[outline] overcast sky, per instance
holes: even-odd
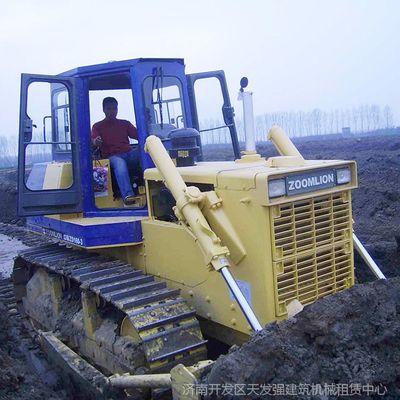
[[[16,135],[18,125],[20,73],[24,72],[54,74],[79,66],[139,57],[177,57],[185,59],[187,72],[197,72],[217,69],[225,69],[233,104],[238,111],[241,105],[236,101],[239,79],[245,74],[249,79],[249,87],[254,93],[255,114],[272,111],[311,110],[317,107],[327,111],[337,108],[349,108],[363,104],[389,105],[393,109],[396,124],[400,125],[400,0],[292,0],[248,0],[244,1],[226,0],[154,0],[148,1],[122,0],[66,1],[44,0],[0,0],[2,7],[0,18],[0,135]]]

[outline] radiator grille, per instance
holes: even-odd
[[[350,201],[348,192],[341,192],[317,197],[278,205],[271,208],[272,217],[273,243],[272,249],[275,275],[276,300],[276,312],[278,316],[286,315],[286,306],[292,299],[297,299],[303,304],[308,304],[326,295],[340,291],[353,284],[352,259],[352,249],[351,240],[352,236],[351,209]]]

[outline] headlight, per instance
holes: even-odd
[[[286,186],[285,179],[275,179],[277,180],[272,180],[268,182],[268,188],[269,198],[273,198],[283,196],[286,194]]]
[[[337,182],[338,185],[343,184],[345,184],[351,182],[351,170],[348,166],[347,168],[343,168],[339,169],[336,170]]]

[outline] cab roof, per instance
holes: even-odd
[[[137,58],[133,59],[118,61],[111,61],[104,63],[93,65],[78,67],[61,73],[58,75],[63,76],[76,77],[85,75],[85,76],[104,73],[117,72],[134,66],[139,63],[149,62],[150,63],[163,63],[174,62],[179,64],[184,65],[184,59],[180,58]]]

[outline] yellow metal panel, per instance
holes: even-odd
[[[258,165],[262,166],[267,164],[263,159],[260,163],[248,163],[238,164],[233,161],[209,162],[200,162],[191,167],[181,167],[177,169],[180,174],[185,181],[185,182],[198,183],[208,183],[217,185],[217,176],[220,172],[233,170],[234,171],[247,170],[246,174],[251,176],[251,170],[255,168]],[[146,170],[144,175],[146,180],[163,181],[162,177],[160,173],[156,168]]]
[[[82,218],[83,214],[81,213],[73,213],[69,214],[54,214],[45,216],[48,218],[51,218],[57,220],[67,220],[71,219]]]
[[[185,229],[180,225],[162,221],[148,220],[142,222],[142,227],[145,246],[145,254],[146,272],[154,275],[158,277],[181,283],[191,288],[195,287],[206,280],[208,276],[208,271],[204,264],[204,258],[202,253],[193,236]]]
[[[72,163],[51,163],[47,165],[43,185],[43,190],[58,189],[65,189],[70,188],[73,182],[72,171]]]
[[[256,168],[253,166],[248,166],[247,168],[243,168],[239,170],[232,170],[222,171],[218,174],[217,179],[217,187],[221,189],[228,189],[235,190],[246,191],[250,189],[254,189],[256,185],[255,179],[257,172],[264,172],[266,167]]]
[[[189,302],[193,304],[198,314],[203,317],[244,333],[250,334],[249,326],[236,302],[231,295],[221,275],[215,271],[210,271],[206,268],[202,254],[193,237],[180,225],[158,221],[144,221],[142,223],[146,253],[145,259],[146,271],[168,280],[170,285],[181,288],[182,294]],[[257,205],[253,202],[245,203],[240,202],[243,193],[237,191],[223,192],[218,193],[224,201],[224,207],[239,235],[248,254],[241,262],[239,266],[232,265],[231,271],[245,292],[251,293],[251,303],[257,316],[263,324],[275,319],[274,291],[271,258],[268,222],[269,216],[266,209]]]
[[[303,166],[269,167],[265,159],[259,162],[245,163],[226,162],[200,163],[192,167],[176,168],[185,182],[196,183],[209,183],[221,189],[242,190],[248,190],[256,187],[256,180],[262,179],[266,179],[271,175],[277,178],[292,173],[296,173],[309,172],[309,170],[333,167],[340,167],[350,165],[353,170],[353,181],[348,187],[353,188],[357,186],[355,163],[351,161],[313,160],[305,160]],[[163,181],[161,175],[156,168],[145,170],[145,176],[146,180]],[[307,197],[311,197],[308,192]]]
[[[354,282],[351,233],[351,212],[350,189],[357,186],[355,162],[338,161],[306,160],[302,166],[286,165],[271,168],[265,160],[258,163],[199,163],[196,167],[180,168],[179,172],[187,183],[213,183],[216,195],[221,199],[223,211],[232,226],[229,230],[236,233],[238,242],[245,250],[245,256],[235,258],[238,263],[232,265],[231,271],[245,295],[251,293],[250,304],[262,324],[287,317],[287,306],[291,300],[298,300],[304,304],[312,302],[319,298],[351,286]],[[146,270],[168,281],[170,285],[181,288],[183,296],[192,303],[200,316],[215,323],[243,333],[249,334],[248,325],[218,272],[207,270],[203,256],[195,239],[186,229],[178,224],[150,220],[142,222],[146,252],[145,261]],[[353,179],[350,183],[326,189],[273,200],[268,200],[268,178],[280,178],[294,173],[299,174],[325,168],[351,166]],[[156,169],[146,171],[146,179],[163,180]],[[232,237],[223,234],[218,232],[224,246],[232,246]]]
[[[232,261],[237,264],[245,257],[246,251],[236,231],[233,227],[227,214],[224,209],[222,200],[216,195],[215,191],[205,192],[204,204],[202,211],[212,229],[217,235],[225,243],[229,250]]]

